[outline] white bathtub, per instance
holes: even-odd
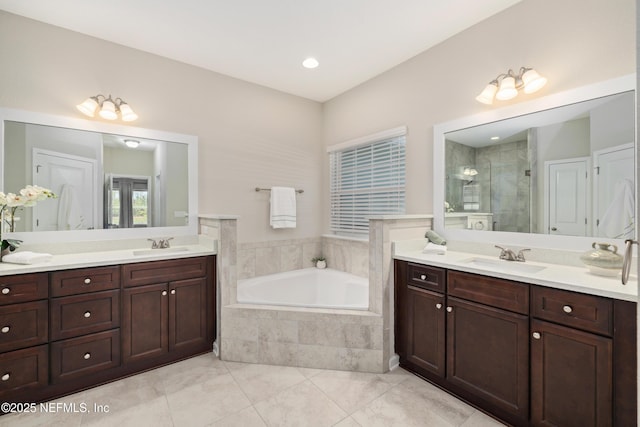
[[[237,294],[237,303],[289,306],[338,309],[345,309],[368,310],[369,286],[368,279],[332,269],[307,268],[303,269],[257,277],[238,281]]]

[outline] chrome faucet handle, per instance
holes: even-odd
[[[159,245],[160,248],[165,249],[170,247],[170,245],[169,241],[173,239],[173,237],[169,237],[171,238],[162,239],[160,240]]]
[[[526,251],[530,251],[532,250],[528,248],[524,248],[519,251],[516,258],[517,261],[525,262],[524,252]]]
[[[513,261],[517,259],[517,257],[513,251],[511,249],[502,247],[497,245],[493,245],[497,248],[501,250],[499,257],[501,259],[509,261]]]
[[[158,241],[157,241],[154,239],[148,238],[147,240],[152,242],[152,244],[151,248],[154,249],[158,249],[160,247]]]

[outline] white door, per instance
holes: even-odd
[[[588,157],[555,161],[545,162],[548,179],[547,197],[545,201],[548,209],[548,224],[547,229],[549,234],[554,234],[578,236],[587,236],[588,211],[587,206],[588,201],[587,186]]]
[[[612,235],[611,231],[612,223],[608,226],[601,221],[604,217],[605,212],[610,208],[617,212],[622,214],[625,208],[616,198],[621,190],[620,186],[626,179],[633,183],[631,190],[635,195],[635,185],[634,172],[635,168],[634,155],[634,144],[630,143],[602,150],[597,151],[593,153],[594,161],[594,218],[596,218],[594,225],[594,236],[607,237],[616,237],[624,234],[622,229]],[[633,232],[628,237],[633,238]],[[614,205],[617,202],[620,206]]]
[[[35,184],[52,190],[56,195],[56,199],[48,199],[46,203],[40,203],[33,207],[33,231],[72,230],[83,230],[95,228],[97,217],[97,183],[96,160],[40,149],[33,149],[33,180]]]

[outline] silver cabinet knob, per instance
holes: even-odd
[[[568,314],[571,313],[572,313],[573,310],[571,306],[569,305],[564,305],[563,307],[563,311]]]
[[[171,294],[174,295],[176,294],[176,290],[174,288],[172,291],[171,289]]]
[[[446,308],[446,310],[449,314],[450,313],[453,311],[453,307],[449,306]]]
[[[2,292],[2,294],[6,295],[10,293],[10,288],[6,287],[4,288],[3,288],[1,292]]]
[[[0,331],[3,333],[8,333],[10,331],[10,327],[8,326],[4,326]]]
[[[84,317],[87,318],[91,317],[91,313],[90,311],[86,311],[84,314]]]
[[[91,279],[89,278],[85,278],[84,281],[84,283],[88,285],[89,284],[91,283]]]
[[[88,352],[84,354],[83,358],[86,360],[90,359],[91,358],[91,354]]]
[[[11,374],[7,373],[5,374],[1,377],[2,381],[8,381],[10,379],[10,375]]]
[[[423,274],[420,276],[421,281],[422,280],[426,280],[427,276]]]
[[[441,303],[437,303],[436,306],[437,309],[441,309],[442,308],[442,304]]]
[[[162,296],[166,296],[167,295],[167,291],[165,290],[166,291],[162,291]]]
[[[541,338],[541,334],[538,332],[533,332],[533,334],[532,335],[534,339],[539,339]]]

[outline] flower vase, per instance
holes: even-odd
[[[327,268],[326,267],[327,265],[325,260],[318,260],[316,263],[316,268],[321,269]]]
[[[0,253],[0,262],[1,262],[3,257],[11,252],[9,247],[6,248],[1,250]]]

